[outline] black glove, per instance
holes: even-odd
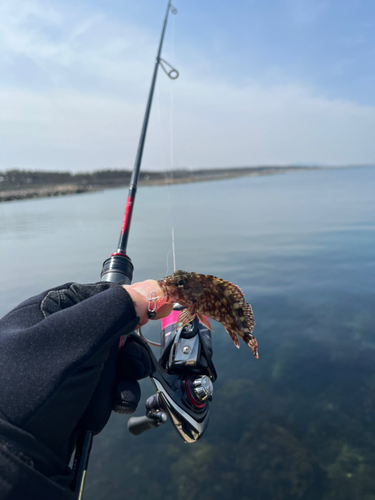
[[[120,337],[133,331],[139,321],[130,296],[121,286],[107,283],[99,283],[90,285],[66,284],[43,293],[22,303],[0,321],[0,420],[0,434],[14,438],[17,428],[33,436],[66,463],[74,447],[78,429],[100,432],[108,420],[113,406],[114,387],[119,383],[122,387],[120,409],[118,396],[114,407],[128,413],[135,411],[140,395],[139,385],[135,380],[148,376],[150,371],[150,361],[148,353],[141,340],[134,335],[127,339],[118,358],[118,349]],[[118,361],[116,382],[116,357]]]

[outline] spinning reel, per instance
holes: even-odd
[[[216,371],[212,361],[212,345],[211,332],[195,318],[191,323],[181,328],[177,328],[177,319],[179,312],[184,308],[176,303],[171,314],[162,321],[161,341],[160,346],[161,351],[159,361],[157,361],[151,349],[147,346],[150,355],[152,366],[150,377],[157,392],[146,400],[146,415],[142,417],[131,417],[128,422],[128,429],[133,435],[138,435],[149,429],[157,427],[165,422],[168,414],[172,423],[179,434],[186,443],[196,442],[203,434],[207,428],[209,416],[209,403],[212,399],[213,383],[217,377]]]

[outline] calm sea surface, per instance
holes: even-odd
[[[177,268],[216,275],[240,285],[253,307],[260,358],[257,362],[243,342],[239,352],[220,324],[214,326],[214,360],[218,373],[209,427],[203,439],[194,445],[184,445],[170,423],[135,438],[126,431],[126,417],[113,415],[105,430],[94,440],[85,496],[93,500],[147,499],[160,500],[230,500],[317,500],[375,500],[375,168],[350,168],[306,172],[165,187],[142,187],[138,191],[128,251],[135,266],[134,281],[161,277],[173,270],[171,255],[171,226],[175,227]],[[97,193],[0,204],[0,315],[4,314],[28,296],[68,281],[88,283],[98,281],[103,260],[116,249],[128,189],[116,189]],[[144,400],[155,391],[147,379],[142,384],[143,397],[137,414],[142,416]],[[158,339],[158,322],[147,328],[149,338]]]

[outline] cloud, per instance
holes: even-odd
[[[58,90],[41,93],[32,91],[10,89],[0,91],[0,107],[2,111],[0,118],[0,168],[62,169],[67,170],[87,170],[117,166],[124,167],[124,149],[135,150],[137,138],[135,123],[140,128],[141,115],[138,105],[124,100],[112,99],[94,95],[88,95],[75,91],[64,91]]]
[[[20,58],[29,60],[44,72],[51,86],[60,86],[69,85],[73,82],[74,86],[86,85],[89,77],[95,77],[96,82],[117,81],[123,83],[130,82],[149,75],[141,61],[151,55],[150,34],[135,27],[120,23],[101,12],[85,14],[61,8],[57,10],[50,7],[48,3],[4,0],[0,6],[0,60],[8,64],[17,64]]]
[[[36,53],[43,57],[48,51],[48,44],[44,45],[45,40],[43,34],[43,28],[50,27],[58,28],[62,23],[62,16],[56,11],[46,6],[44,9],[40,2],[27,2],[23,1],[15,2],[4,0],[0,5],[0,15],[1,53],[8,53],[9,56],[17,54],[24,54],[31,57]]]
[[[62,6],[51,8],[50,3],[3,0],[0,7],[0,68],[5,76],[28,60],[27,78],[0,84],[0,169],[14,168],[88,170],[107,168],[132,168],[134,160],[150,82],[156,40],[152,34],[98,12],[90,13],[66,10]],[[229,81],[224,83],[213,71],[206,71],[203,76],[194,70],[194,62],[187,66],[180,53],[179,69],[182,77],[173,83],[160,71],[147,138],[144,159],[144,168],[169,169],[173,155],[173,166],[189,168],[248,165],[312,163],[325,164],[369,163],[375,161],[375,148],[372,135],[375,125],[375,108],[344,99],[330,99],[307,84],[263,85],[255,78],[247,85]],[[311,21],[317,17],[325,5],[316,10],[311,1],[303,0]],[[297,2],[289,3],[296,9]]]
[[[272,86],[267,87],[255,84],[238,89],[225,85],[204,84],[197,82],[187,85],[176,100],[177,106],[175,122],[176,160],[179,164],[213,166],[310,163],[327,164],[341,164],[375,162],[375,147],[371,137],[375,124],[375,107],[358,105],[354,102],[330,99],[317,95],[310,88],[294,85]]]
[[[254,84],[240,89],[212,82],[181,81],[174,90],[173,137],[174,166],[191,168],[267,164],[294,164],[298,163],[341,164],[375,162],[375,149],[371,134],[375,126],[375,108],[341,100],[331,100],[314,94],[311,89],[295,86],[266,87]],[[2,138],[0,168],[56,168],[89,170],[110,167],[132,168],[145,104],[121,99],[88,95],[74,91],[56,91],[40,94],[36,92],[19,90],[3,90],[0,94],[0,134]],[[170,168],[170,109],[167,92],[161,93],[161,117],[158,116],[158,101],[156,97],[150,123],[144,160],[144,168]]]

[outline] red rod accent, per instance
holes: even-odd
[[[122,227],[121,233],[124,234],[125,230],[130,224],[133,209],[134,201],[134,200],[130,195],[127,200]]]

